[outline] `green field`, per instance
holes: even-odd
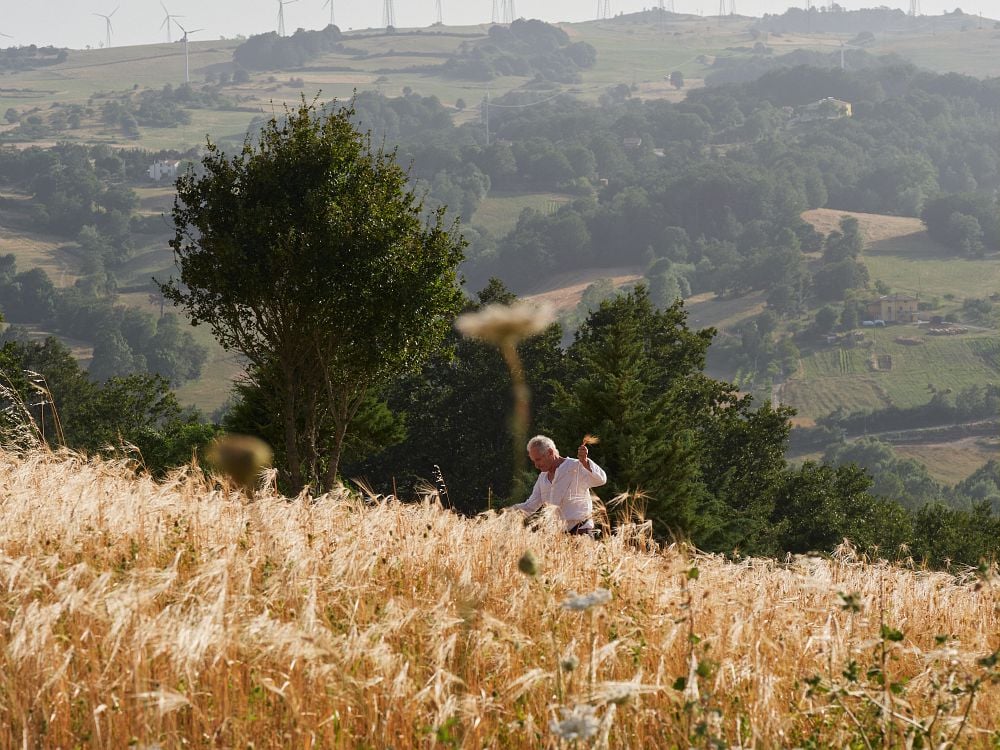
[[[486,229],[495,236],[501,236],[514,228],[522,211],[528,207],[544,213],[552,213],[561,205],[573,200],[573,196],[559,193],[546,192],[534,193],[504,194],[494,192],[482,201],[469,223]]]
[[[883,280],[895,290],[916,294],[922,297],[952,295],[960,301],[966,298],[981,298],[1000,291],[1000,254],[981,259],[968,259],[947,254],[942,247],[929,238],[925,233],[911,237],[900,237],[877,242],[865,251],[863,258],[873,280]]]
[[[909,407],[927,403],[935,390],[955,393],[970,386],[1000,381],[1000,339],[994,334],[968,335],[954,338],[923,336],[915,326],[899,326],[868,333],[869,341],[874,337],[874,349],[859,346],[851,349],[832,347],[803,353],[801,372],[786,383],[782,392],[782,401],[796,408],[802,417],[817,418],[840,408],[848,411],[883,408],[890,405]],[[891,371],[875,370],[871,363],[872,353],[892,357]],[[896,343],[893,339],[899,336],[920,337],[926,342],[918,346]]]

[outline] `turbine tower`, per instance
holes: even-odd
[[[322,7],[326,7],[329,6],[330,12],[330,16],[329,25],[335,25],[335,20],[334,5],[333,0],[326,0]]]
[[[515,4],[514,0],[501,0],[502,16],[502,23],[511,24],[516,18]]]
[[[184,46],[185,64],[185,82],[190,84],[189,52],[188,47],[188,39],[189,35],[205,30],[200,28],[198,29],[186,30],[179,22],[175,21],[174,22],[183,33],[182,37],[179,41],[183,42]]]
[[[111,17],[116,13],[120,6],[118,6],[109,14],[92,13],[93,15],[101,17],[105,19],[106,27],[106,47],[111,48],[111,40],[112,28]]]
[[[910,0],[910,7],[909,16],[916,17],[921,15],[920,2],[919,0]]]
[[[726,15],[736,15],[736,5],[735,0],[719,0],[719,16],[722,17]]]
[[[165,19],[161,25],[161,29],[166,28],[168,42],[172,42],[171,30],[172,24],[172,20],[176,18],[180,18],[185,16],[179,15],[171,14],[163,3],[161,2],[161,6],[165,13]]]
[[[435,7],[435,22],[440,25],[443,25],[443,15],[442,0],[436,0]]]
[[[279,5],[278,20],[278,36],[283,37],[286,35],[284,14],[283,10],[285,5],[294,3],[299,1],[297,0],[278,0]]]
[[[394,4],[394,0],[384,0],[383,25],[387,28],[394,28],[396,24]]]
[[[610,4],[610,0],[598,0],[597,19],[609,19],[612,15]]]

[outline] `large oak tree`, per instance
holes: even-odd
[[[173,218],[176,233],[171,243],[180,276],[162,285],[163,295],[185,309],[194,324],[207,323],[222,346],[247,358],[247,376],[272,398],[272,408],[283,426],[283,479],[292,492],[307,486],[329,490],[335,482],[347,430],[365,399],[402,373],[414,370],[439,346],[463,300],[455,275],[465,245],[454,225],[445,226],[443,209],[425,221],[421,203],[407,187],[407,176],[392,154],[372,147],[371,138],[358,132],[351,123],[352,108],[318,108],[305,102],[266,124],[257,140],[248,136],[240,153],[229,156],[209,141],[200,174],[191,169],[178,179]]]

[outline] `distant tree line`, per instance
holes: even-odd
[[[24,71],[58,64],[64,62],[68,56],[68,50],[64,48],[57,48],[50,45],[41,47],[33,44],[0,49],[0,71]]]
[[[587,42],[571,42],[568,34],[557,27],[538,20],[517,19],[507,26],[495,25],[490,27],[487,39],[463,43],[458,52],[435,71],[449,78],[478,81],[488,81],[499,76],[533,76],[540,80],[564,83],[578,83],[581,79],[580,72],[596,65],[597,55],[595,48]]]
[[[89,373],[96,381],[138,373],[160,374],[169,383],[176,386],[199,377],[207,355],[206,349],[195,342],[190,332],[183,329],[176,315],[166,315],[157,319],[144,311],[112,303],[110,299],[93,295],[83,288],[57,289],[42,269],[35,268],[18,274],[14,255],[2,255],[0,259],[0,311],[11,325],[4,334],[5,339],[28,340],[24,325],[35,325],[67,336],[94,342],[94,351]]]
[[[916,20],[909,18],[903,10],[896,8],[880,7],[855,10],[848,10],[839,4],[833,3],[828,7],[804,9],[790,6],[783,14],[766,14],[753,26],[760,31],[784,33],[851,33],[896,31],[906,28]]]
[[[340,29],[333,24],[321,30],[309,31],[301,28],[289,37],[280,37],[275,31],[251,36],[234,50],[233,59],[237,65],[247,70],[276,70],[300,67],[319,56],[338,50],[343,38]]]

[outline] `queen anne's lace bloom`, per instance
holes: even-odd
[[[552,732],[567,741],[585,740],[595,735],[600,727],[600,722],[595,713],[594,707],[586,704],[580,704],[571,709],[561,708],[562,721],[551,720],[550,727]]]
[[[581,595],[571,592],[571,596],[561,604],[563,608],[573,611],[585,611],[595,606],[599,606],[605,604],[610,601],[612,597],[611,592],[607,589],[599,588],[594,591],[586,594]]]
[[[545,304],[535,304],[521,301],[510,305],[493,304],[478,311],[461,315],[456,322],[456,327],[464,336],[479,339],[501,346],[515,345],[519,341],[542,332],[555,320],[551,305]]]

